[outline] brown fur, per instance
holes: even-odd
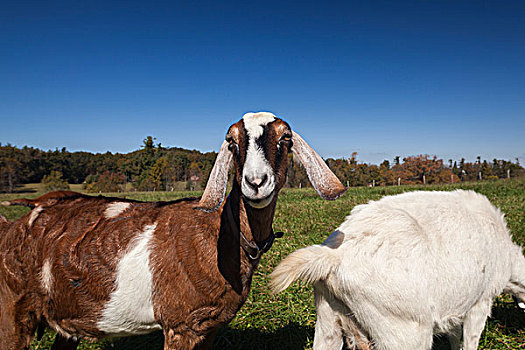
[[[271,203],[263,209],[255,209],[245,204],[241,194],[240,183],[245,156],[246,144],[242,120],[231,127],[229,135],[235,135],[239,150],[234,157],[235,178],[230,196],[215,212],[198,211],[199,198],[191,198],[168,202],[147,203],[114,198],[92,197],[68,191],[50,193],[36,199],[16,202],[35,205],[35,209],[14,223],[10,224],[0,238],[0,348],[9,350],[28,348],[37,327],[45,323],[65,336],[58,335],[54,346],[58,349],[75,349],[78,342],[68,338],[68,334],[81,337],[100,338],[107,336],[96,325],[115,285],[116,267],[132,240],[146,225],[157,224],[150,245],[150,267],[153,277],[152,301],[155,319],[163,327],[165,339],[164,349],[210,349],[216,329],[231,321],[248,296],[253,273],[259,261],[250,259],[239,244],[239,234],[231,228],[238,227],[250,241],[262,242],[270,236],[278,192],[285,182],[289,146],[279,152],[276,145],[283,132],[291,132],[287,124],[279,120],[268,126],[267,156],[276,174],[276,193]],[[116,202],[129,202],[129,207],[117,216],[109,218],[104,214],[109,204]],[[52,267],[52,287],[49,293],[42,281],[42,270],[47,259]],[[230,223],[224,206],[231,206],[235,223]]]

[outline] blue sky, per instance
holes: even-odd
[[[324,157],[347,157],[356,150],[361,161],[375,164],[398,155],[434,154],[446,159],[503,158],[525,160],[525,1],[320,1],[316,2],[274,1],[255,2],[103,1],[3,1],[0,13],[0,142],[50,149],[66,147],[70,150],[126,152],[137,149],[146,135],[153,135],[164,145],[209,151],[218,149],[228,126],[248,111],[269,110],[288,121]]]

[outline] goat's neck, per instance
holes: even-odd
[[[270,204],[264,208],[260,209],[256,209],[245,203],[238,185],[234,184],[232,191],[230,193],[228,203],[225,205],[230,205],[236,222],[235,223],[247,238],[259,242],[266,240],[270,235],[272,231],[272,226],[277,196],[276,194]]]
[[[233,188],[224,204],[221,214],[221,228],[218,239],[218,268],[222,275],[229,283],[234,291],[242,297],[239,305],[241,305],[247,297],[249,292],[253,272],[259,260],[252,260],[246,253],[242,253],[240,247],[240,238],[239,230],[249,240],[259,243],[270,237],[275,206],[275,199],[268,207],[261,209],[254,209],[244,203],[239,186],[234,182]]]

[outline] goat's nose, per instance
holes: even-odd
[[[257,176],[245,176],[245,179],[248,185],[250,185],[252,188],[257,189],[263,186],[266,182],[268,178],[267,174],[263,174],[261,177]]]

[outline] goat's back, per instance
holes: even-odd
[[[344,234],[343,243],[337,250],[341,256],[341,266],[329,281],[335,289],[349,290],[348,298],[357,299],[364,294],[378,305],[391,306],[393,313],[411,313],[415,317],[431,318],[439,327],[447,328],[446,322],[455,322],[454,317],[460,317],[481,298],[492,298],[503,290],[510,277],[513,246],[502,213],[483,196],[474,192],[461,190],[452,192],[412,192],[390,197],[356,207],[338,230]],[[356,302],[355,307],[358,313],[360,305]]]

